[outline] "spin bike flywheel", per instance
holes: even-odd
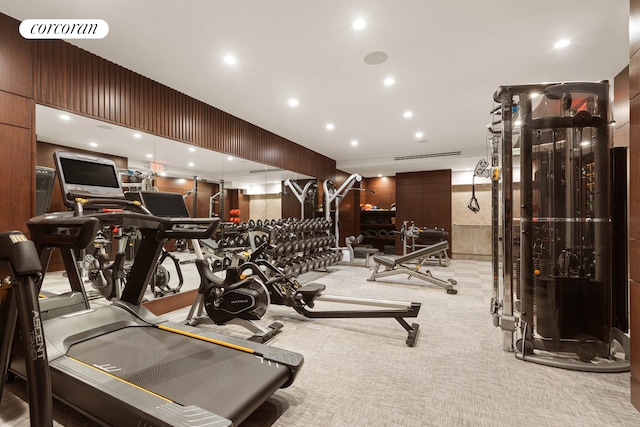
[[[270,303],[270,298],[269,293],[265,285],[257,277],[250,277],[228,286],[220,296],[221,288],[212,286],[205,292],[204,299],[204,303],[205,309],[208,315],[215,324],[221,325],[226,323],[233,319],[238,318],[249,320],[259,320],[266,312]]]

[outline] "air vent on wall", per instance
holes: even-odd
[[[283,169],[279,168],[273,168],[269,169],[266,169],[250,170],[249,173],[252,174],[264,173],[273,172],[283,171]]]
[[[414,155],[402,156],[394,157],[394,161],[408,160],[412,160],[428,158],[441,157],[453,156],[457,156],[461,155],[461,151],[451,151],[452,152],[429,153],[431,154]]]

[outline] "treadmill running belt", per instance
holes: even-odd
[[[71,346],[67,354],[71,357],[182,405],[196,405],[239,424],[290,378],[290,372],[287,367],[263,359],[256,355],[152,327],[127,327]]]

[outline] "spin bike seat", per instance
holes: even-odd
[[[295,296],[301,296],[305,303],[310,307],[314,307],[314,299],[322,293],[327,287],[323,284],[315,283],[311,283],[303,286],[298,289]]]

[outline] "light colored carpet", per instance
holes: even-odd
[[[319,426],[484,426],[509,425],[532,426],[640,426],[640,414],[629,402],[629,374],[602,374],[577,372],[547,367],[516,360],[513,354],[502,351],[502,332],[492,326],[489,310],[491,291],[490,262],[453,260],[450,267],[430,267],[434,276],[444,279],[455,278],[458,282],[458,295],[449,295],[442,289],[419,280],[396,276],[368,283],[369,270],[361,267],[334,266],[330,274],[307,274],[301,279],[327,284],[327,293],[372,298],[422,302],[419,319],[408,319],[420,324],[420,336],[416,348],[405,346],[406,332],[394,319],[306,319],[287,307],[272,306],[261,323],[266,325],[276,320],[284,324],[283,331],[270,342],[274,346],[304,354],[305,363],[295,383],[288,388],[279,390],[243,423],[243,427],[258,426],[306,427]],[[8,386],[0,407],[0,425],[28,425],[24,382],[18,381]],[[60,404],[56,404],[55,425],[70,426],[92,425],[87,419]],[[201,326],[236,336],[249,336],[243,329],[233,326],[223,327]],[[196,287],[193,264],[184,266],[186,282]],[[169,314],[170,320],[179,321],[186,317],[188,308]],[[214,387],[216,379],[207,379]]]

